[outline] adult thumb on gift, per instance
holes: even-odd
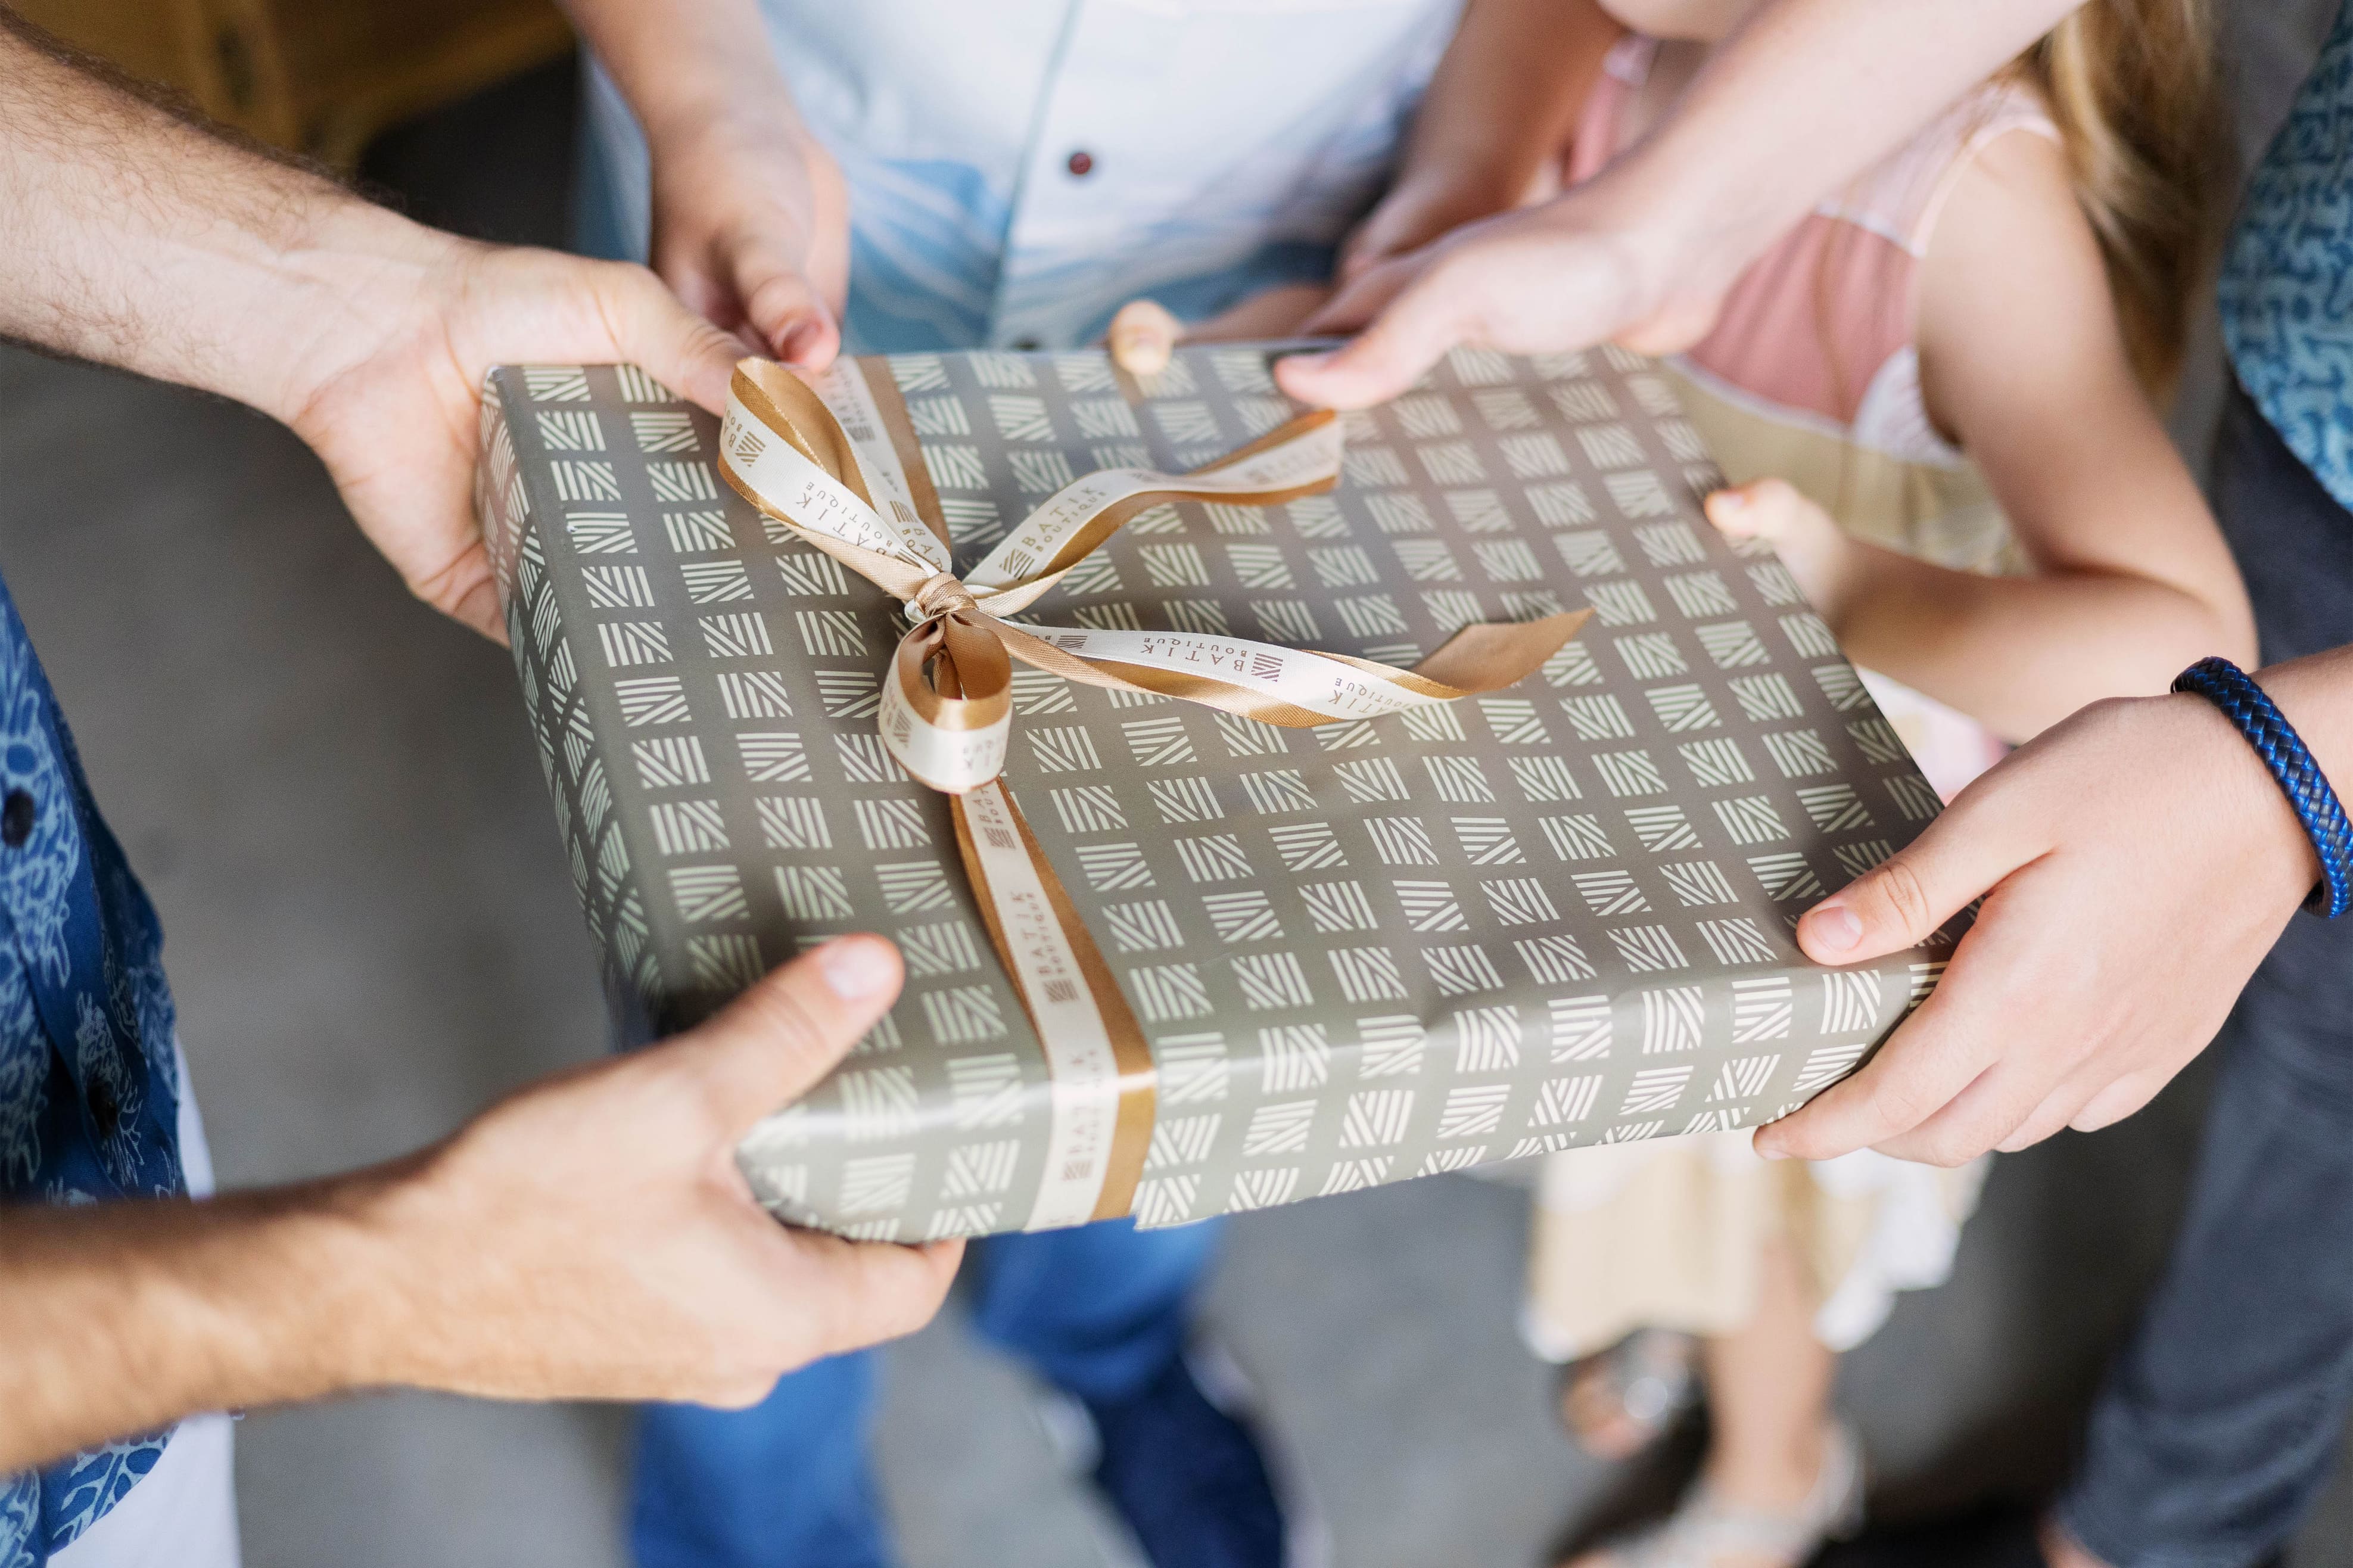
[[[733,366],[744,355],[744,344],[688,309],[654,273],[638,267],[614,267],[611,272],[617,282],[605,298],[609,325],[620,359],[637,366],[662,385],[715,414],[725,409]]]
[[[772,971],[707,1022],[658,1049],[677,1054],[679,1066],[698,1083],[731,1139],[812,1089],[888,1010],[900,992],[904,972],[897,948],[882,937],[861,935],[837,938]]]
[[[1377,263],[1351,283],[1303,326],[1308,334],[1347,329],[1363,322],[1358,334],[1327,354],[1288,355],[1274,367],[1282,390],[1303,403],[1338,408],[1364,408],[1391,398],[1410,387],[1440,357],[1467,335],[1461,313],[1451,300],[1446,261],[1423,251]]]

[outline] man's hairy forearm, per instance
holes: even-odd
[[[393,1185],[390,1175],[359,1175],[327,1183],[206,1201],[144,1201],[69,1207],[24,1204],[0,1208],[0,1476],[127,1433],[160,1428],[193,1411],[283,1402],[400,1379],[413,1337],[388,1331],[387,1323],[407,1308],[384,1214]]]
[[[1607,182],[1641,210],[1668,214],[1684,246],[1706,249],[1735,272],[1828,194],[1883,156],[1973,85],[1994,72],[2075,8],[2078,0],[1780,0],[1759,9],[1711,58],[1667,118],[1595,183]]]
[[[455,243],[360,201],[324,177],[226,141],[68,62],[58,48],[10,16],[0,0],[0,335],[234,397],[287,419],[296,415],[321,364],[320,345],[372,311],[370,281],[427,263]]]

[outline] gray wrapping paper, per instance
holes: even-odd
[[[1347,419],[1346,473],[1337,493],[1267,509],[1173,503],[1134,520],[1023,618],[1037,624],[1216,631],[1409,665],[1464,624],[1592,607],[1585,632],[1519,687],[1436,709],[1301,732],[1018,669],[1008,784],[1151,1042],[1158,1109],[1134,1212],[1164,1225],[1589,1143],[1743,1127],[1780,1115],[1853,1069],[1935,982],[1950,940],[1842,972],[1803,960],[1789,927],[1807,903],[1892,853],[1935,814],[1938,801],[1778,560],[1728,546],[1697,513],[1715,473],[1662,376],[1620,351],[1529,359],[1459,349],[1412,394]],[[841,931],[886,933],[907,956],[907,994],[823,1086],[758,1126],[738,1153],[754,1192],[783,1219],[863,1238],[909,1240],[1021,1229],[1041,1184],[1051,1088],[1041,1053],[972,902],[942,798],[901,773],[874,730],[881,676],[905,622],[885,595],[801,544],[782,541],[715,474],[716,422],[629,366],[500,368],[485,404],[480,499],[524,696],[621,1037],[638,1042],[689,1025],[796,951]],[[1178,471],[1215,459],[1289,418],[1263,347],[1187,348],[1148,387],[1114,372],[1101,353],[910,355],[866,362],[900,386],[963,564],[1079,473],[1134,462]]]

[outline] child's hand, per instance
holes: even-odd
[[[1836,632],[1856,598],[1865,551],[1822,509],[1782,479],[1769,478],[1716,491],[1705,498],[1704,508],[1710,522],[1735,541],[1757,538],[1769,543],[1814,607]]]
[[[829,152],[798,124],[754,112],[710,120],[649,143],[652,160],[652,265],[689,307],[764,354],[812,371],[828,366],[839,352],[849,272],[848,197],[844,181]]]

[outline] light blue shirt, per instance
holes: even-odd
[[[1335,244],[1381,192],[1413,111],[1453,29],[1461,0],[763,0],[770,41],[804,118],[839,159],[851,194],[852,263],[847,335],[852,353],[983,346],[1073,346],[1098,338],[1119,304],[1146,293],[1188,319],[1212,313],[1271,284],[1328,279]],[[601,248],[642,259],[648,248],[645,147],[618,90],[593,65],[588,75],[586,195],[605,204],[614,230]]]

